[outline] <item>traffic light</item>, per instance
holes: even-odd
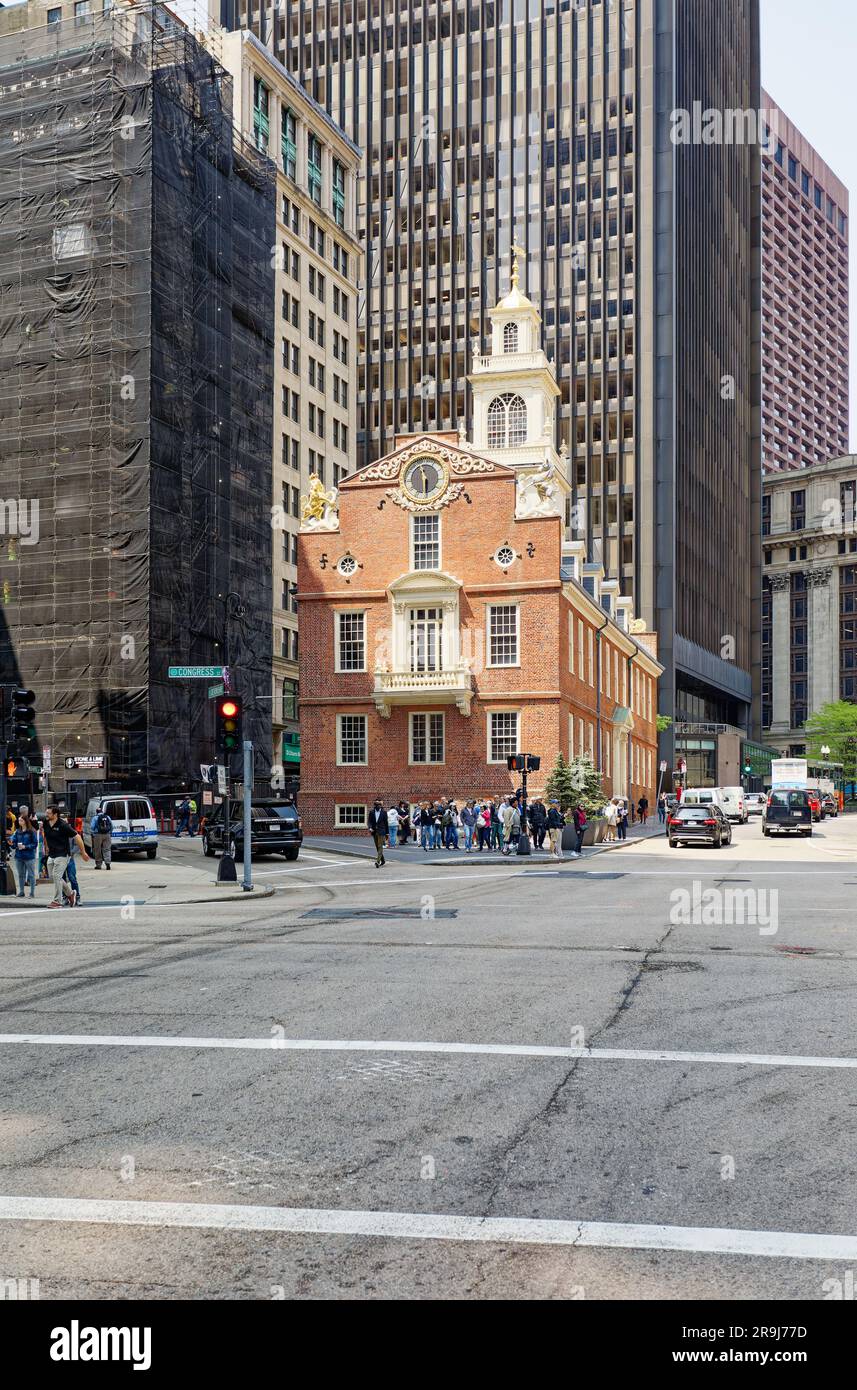
[[[745,762],[743,767],[744,775],[750,775],[752,771],[752,764],[748,762]]]
[[[242,701],[234,695],[224,695],[218,698],[216,705],[216,744],[218,755],[222,755],[225,762],[242,747]]]
[[[6,775],[8,779],[19,778],[25,778],[29,776],[30,769],[29,764],[26,758],[16,756],[7,759],[5,766]]]
[[[14,687],[11,690],[11,740],[16,743],[28,743],[36,737],[35,714],[35,696],[33,692],[24,688]]]
[[[507,756],[507,768],[509,771],[530,772],[538,771],[540,767],[540,756],[525,752],[512,754]]]

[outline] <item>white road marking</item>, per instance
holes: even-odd
[[[417,1213],[279,1207],[252,1205],[0,1196],[0,1220],[76,1223],[274,1232],[290,1234],[570,1246],[819,1260],[854,1261],[857,1257],[857,1237],[850,1235],[654,1225],[576,1220],[460,1216]]]
[[[334,1052],[417,1053],[459,1055],[577,1059],[597,1061],[632,1061],[839,1069],[857,1069],[857,1057],[839,1057],[646,1049],[569,1047],[563,1046],[392,1040],[300,1039],[164,1035],[124,1035],[0,1033],[0,1045],[108,1047],[152,1047],[172,1049]]]
[[[335,861],[324,861],[318,864],[286,869],[268,870],[258,870],[253,878],[258,878],[288,874],[316,872],[325,867],[339,869],[349,869],[363,867],[355,863],[342,864]]]

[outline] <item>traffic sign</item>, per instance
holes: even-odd
[[[46,773],[50,773],[52,769],[51,764],[51,745],[45,745],[42,749],[42,759],[43,771]]]
[[[222,665],[216,666],[169,666],[167,676],[171,679],[222,679],[224,670]]]
[[[209,685],[207,693],[208,698],[214,698],[225,693],[225,688],[222,681],[210,686]]]
[[[225,796],[227,793],[227,771],[225,765],[217,764],[217,782],[219,794]]]
[[[666,772],[668,766],[667,761],[664,760],[659,763],[659,769],[661,773]]]

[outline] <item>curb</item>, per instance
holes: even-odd
[[[274,896],[276,890],[274,885],[255,885],[249,895],[240,889],[237,893],[233,890],[226,892],[206,891],[203,896],[187,897],[177,900],[154,897],[142,897],[136,898],[134,894],[130,894],[139,905],[180,906],[214,902],[231,902],[265,898]],[[49,907],[49,902],[35,900],[18,905],[15,910],[27,911],[32,910],[42,911]],[[114,906],[121,909],[121,903],[106,903],[95,900],[88,900],[80,905],[82,909]],[[0,896],[0,908],[3,904],[5,896]],[[9,894],[9,902],[13,901]]]

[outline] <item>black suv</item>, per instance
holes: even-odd
[[[294,803],[271,799],[267,800],[253,800],[251,804],[251,856],[281,852],[289,860],[297,860],[303,836],[300,817]],[[241,801],[233,800],[230,806],[231,815],[227,834],[225,806],[221,805],[214,808],[206,819],[202,835],[204,854],[210,857],[227,848],[238,860],[243,859],[243,807]]]
[[[812,837],[812,818],[811,793],[805,789],[778,788],[770,792],[764,813],[763,824],[763,836],[768,837],[775,833],[797,833],[807,837]]]
[[[713,803],[704,805],[679,805],[668,814],[667,831],[670,847],[676,847],[682,843],[686,845],[696,842],[707,844],[717,848],[731,844],[732,838],[731,825],[719,806]]]

